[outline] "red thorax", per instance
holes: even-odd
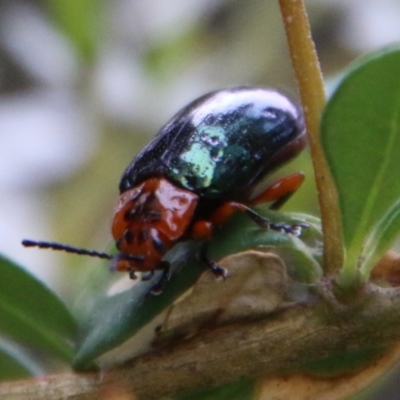
[[[121,271],[150,271],[156,269],[163,256],[186,232],[192,220],[199,197],[194,193],[176,186],[163,178],[150,178],[137,186],[121,194],[112,225],[112,234],[117,243],[117,247],[121,255],[129,255],[143,257],[143,261],[134,261],[121,258],[117,261],[115,268]]]

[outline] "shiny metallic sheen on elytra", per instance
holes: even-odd
[[[304,120],[300,111],[286,96],[273,89],[260,87],[237,87],[207,94],[194,101],[177,113],[159,132],[154,140],[140,152],[123,174],[120,186],[121,193],[151,177],[164,176],[172,182],[207,198],[239,198],[249,188],[253,187],[256,182],[295,156],[303,148],[305,140]]]

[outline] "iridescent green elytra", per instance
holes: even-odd
[[[123,192],[152,176],[163,176],[179,186],[190,190],[206,198],[246,198],[246,193],[253,185],[270,172],[295,156],[304,147],[305,141],[304,121],[301,112],[287,97],[275,90],[259,87],[238,87],[232,89],[217,91],[201,97],[188,105],[175,115],[159,132],[155,139],[135,158],[122,177],[120,189]]]

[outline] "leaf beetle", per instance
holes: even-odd
[[[195,100],[182,109],[166,124],[162,127],[154,139],[136,156],[123,173],[119,186],[120,196],[112,224],[112,234],[119,252],[115,255],[77,248],[57,243],[26,240],[22,242],[25,247],[35,246],[110,259],[113,269],[128,272],[133,280],[138,272],[148,272],[145,278],[150,279],[155,270],[164,270],[161,279],[153,286],[152,293],[160,293],[169,276],[169,264],[162,258],[178,241],[190,239],[203,239],[199,257],[216,276],[226,278],[226,272],[207,256],[207,245],[212,236],[213,228],[226,222],[235,211],[245,212],[260,227],[298,235],[307,224],[291,225],[272,223],[249,207],[258,203],[271,202],[271,209],[277,209],[297,190],[304,180],[303,173],[297,173],[281,179],[257,195],[253,195],[253,189],[262,179],[297,155],[306,146],[306,134],[303,116],[299,108],[283,94],[272,88],[240,86],[211,92]]]

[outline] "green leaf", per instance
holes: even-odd
[[[349,286],[356,279],[358,267],[362,277],[366,281],[373,266],[394,241],[400,229],[400,170],[398,163],[400,152],[400,48],[392,48],[372,55],[355,64],[336,89],[325,110],[322,120],[322,143],[339,193],[342,218],[344,243],[346,251],[346,259],[340,281],[342,285]]]
[[[315,282],[322,274],[321,264],[322,260],[322,251],[321,247],[322,237],[322,232],[319,219],[309,215],[293,213],[286,213],[270,210],[264,206],[258,206],[255,210],[275,223],[285,223],[290,225],[302,222],[307,222],[311,226],[307,229],[304,229],[300,239],[292,236],[278,233],[274,231],[261,229],[251,220],[245,215],[238,215],[230,221],[221,229],[217,233],[213,238],[213,244],[209,251],[213,259],[220,259],[226,255],[246,250],[250,248],[260,248],[274,252],[280,256],[285,262],[290,276],[293,280],[301,282],[310,283]]]
[[[0,338],[0,380],[5,381],[24,378],[31,376],[43,375],[43,369],[37,363],[30,353],[11,342],[10,342]]]
[[[88,283],[87,287],[78,300],[75,308],[78,318],[81,322],[81,343],[73,364],[75,369],[82,369],[88,367],[93,360],[102,354],[127,340],[142,327],[149,322],[177,298],[183,292],[193,285],[205,268],[193,256],[193,244],[186,246],[177,245],[168,259],[174,264],[174,269],[178,269],[183,259],[189,264],[184,273],[173,274],[164,291],[158,296],[146,295],[160,276],[160,273],[156,273],[151,281],[138,280],[132,289],[113,295],[106,295],[109,288],[115,281],[118,274],[110,274],[109,269],[105,267],[96,272],[95,284]]]
[[[195,242],[178,243],[168,254],[166,258],[172,265],[173,274],[162,294],[158,296],[145,296],[159,275],[155,275],[152,280],[146,282],[138,280],[132,289],[113,295],[107,295],[110,287],[118,278],[115,274],[111,274],[106,267],[97,270],[95,279],[90,280],[86,285],[84,291],[77,302],[76,309],[77,317],[81,323],[81,344],[74,362],[74,368],[81,369],[87,367],[94,359],[124,342],[135,334],[138,330],[151,321],[194,284],[204,271],[204,265],[197,260],[196,254],[199,244]],[[305,282],[315,281],[321,275],[321,268],[317,261],[321,247],[316,244],[321,237],[320,228],[312,226],[304,232],[304,242],[295,237],[273,231],[260,229],[247,216],[238,215],[225,226],[215,233],[209,253],[213,259],[218,260],[227,255],[251,248],[263,247],[273,250],[279,248],[287,250],[288,259],[291,253],[296,260],[301,260],[295,265],[299,268],[294,271],[294,275],[304,278]],[[263,214],[267,215],[274,222],[296,223],[304,221],[305,216],[294,216],[273,211],[264,211]],[[315,219],[308,217],[311,224],[318,224]],[[304,243],[309,243],[313,249],[307,247]]]
[[[30,275],[23,269],[4,257],[0,257],[0,335],[24,346],[46,352],[60,359],[68,362],[72,359],[74,352],[73,343],[75,338],[76,326],[74,319],[60,299],[43,284]]]

